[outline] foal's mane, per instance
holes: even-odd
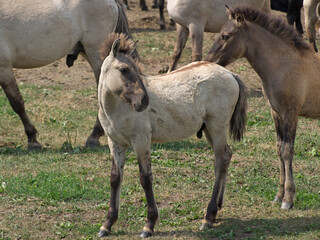
[[[230,14],[232,19],[236,19],[237,15],[243,15],[246,20],[257,24],[268,31],[277,36],[284,41],[289,44],[293,44],[296,48],[300,50],[305,49],[310,49],[310,45],[303,40],[303,39],[294,28],[281,18],[270,15],[250,7],[244,6],[236,6],[229,9]]]
[[[113,42],[117,39],[120,39],[120,43],[119,52],[121,52],[125,54],[131,54],[135,47],[135,42],[132,40],[128,38],[128,36],[122,33],[111,33],[107,38],[102,44],[100,50],[100,56],[103,61],[110,53]]]

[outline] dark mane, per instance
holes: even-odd
[[[103,61],[109,54],[111,50],[112,45],[115,40],[119,38],[120,40],[120,52],[124,53],[125,54],[130,54],[135,48],[135,43],[133,40],[129,39],[127,35],[120,33],[111,33],[107,38],[102,44],[100,50],[100,56]]]
[[[239,14],[243,15],[246,20],[257,24],[268,31],[277,36],[289,44],[293,44],[299,49],[310,49],[309,43],[306,43],[296,30],[283,19],[278,17],[275,17],[250,7],[244,6],[236,6],[229,9],[230,14],[232,19],[235,19]]]

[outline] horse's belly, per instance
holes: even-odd
[[[196,114],[188,116],[184,114],[179,115],[175,115],[174,118],[171,116],[166,118],[165,115],[160,115],[155,119],[152,120],[152,142],[170,142],[179,141],[187,138],[197,133],[200,129],[203,123],[203,118],[202,114]]]

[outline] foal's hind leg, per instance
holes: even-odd
[[[14,76],[12,69],[6,68],[1,68],[0,66],[0,83],[9,101],[12,108],[19,116],[24,126],[25,132],[28,138],[28,150],[34,150],[41,149],[41,145],[38,142],[36,138],[37,131],[33,124],[29,118],[25,110],[24,102],[15,79]]]
[[[98,237],[103,237],[108,236],[111,232],[111,228],[116,221],[118,217],[120,201],[121,189],[121,185],[123,178],[123,174],[126,157],[126,151],[127,147],[117,143],[108,138],[108,142],[111,154],[112,165],[111,172],[110,182],[111,188],[111,192],[109,208],[107,215],[107,221],[102,225],[98,234]]]
[[[175,44],[174,52],[172,58],[173,60],[171,65],[169,68],[168,72],[174,71],[176,68],[183,49],[185,46],[186,42],[188,38],[189,33],[189,29],[184,27],[181,25],[177,23],[176,22],[177,35],[176,46]]]
[[[227,130],[222,128],[220,129],[214,127],[212,123],[210,125],[206,124],[208,128],[204,130],[208,141],[213,149],[215,157],[214,161],[215,171],[215,182],[211,199],[209,203],[207,208],[207,212],[204,218],[202,225],[200,229],[203,230],[209,228],[211,228],[216,218],[218,210],[221,209],[222,205],[225,188],[228,169],[232,155],[232,152],[230,148],[227,143],[227,139],[226,134]]]

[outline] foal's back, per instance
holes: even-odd
[[[239,86],[232,73],[219,65],[207,62],[195,62],[168,74],[163,75],[146,77],[145,82],[150,100],[147,112],[152,128],[152,141],[159,142],[177,141],[188,137],[195,134],[201,127],[205,121],[213,121],[222,128],[228,128],[231,117],[239,95]]]

